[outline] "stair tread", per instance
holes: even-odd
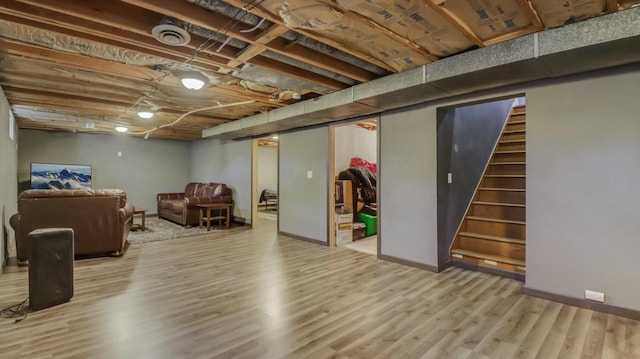
[[[515,224],[526,225],[526,222],[522,221],[508,220],[502,219],[498,219],[486,217],[472,216],[468,216],[464,218],[467,219],[482,221],[491,222],[504,223]]]
[[[505,191],[522,192],[526,192],[526,189],[507,188],[497,188],[485,187],[481,187],[477,189],[479,190],[492,191]]]
[[[481,253],[479,252],[461,249],[451,249],[451,253],[459,254],[477,258],[484,259],[492,260],[498,262],[506,263],[521,266],[525,266],[525,261],[511,258],[507,257],[488,254]]]
[[[513,178],[526,178],[526,175],[514,175],[496,174],[486,174],[488,175],[484,175],[484,177],[496,177]]]
[[[501,143],[503,144],[506,143],[522,143],[526,142],[526,139],[519,139],[515,140],[502,140],[498,142]]]
[[[493,153],[498,154],[511,154],[526,153],[526,151],[524,150],[514,150],[510,151],[496,151]]]
[[[509,121],[508,120],[507,125],[514,124],[521,124],[526,123],[526,120],[520,120],[516,121]]]
[[[488,164],[493,165],[526,165],[526,162],[520,162],[512,161],[508,162],[506,161],[504,162],[492,162]]]
[[[468,232],[461,232],[457,234],[460,236],[472,237],[489,240],[504,242],[510,243],[521,244],[525,245],[527,241],[523,239],[513,238],[498,236]]]
[[[525,208],[527,206],[523,204],[507,203],[494,202],[478,201],[474,201],[471,203],[475,204],[488,205],[500,206],[519,207]]]
[[[526,132],[526,130],[524,129],[520,129],[518,130],[506,130],[501,133],[506,134],[517,133]]]

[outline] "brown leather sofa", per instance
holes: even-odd
[[[199,209],[195,204],[206,203],[224,203],[233,204],[231,191],[225,184],[217,183],[207,183],[193,182],[186,185],[184,192],[180,193],[162,193],[157,195],[157,210],[158,216],[185,226],[194,225],[199,225]]]
[[[25,262],[28,258],[28,249],[29,233],[35,229],[44,228],[72,228],[74,232],[74,255],[85,255],[104,254],[121,255],[125,245],[131,226],[134,206],[126,203],[126,194],[123,190],[108,189],[100,190],[28,190],[21,193],[18,198],[18,212],[10,218],[10,224],[15,232],[17,257],[19,262]]]

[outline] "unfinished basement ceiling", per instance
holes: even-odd
[[[132,136],[189,140],[201,139],[202,130],[370,81],[394,73],[405,71],[480,47],[485,47],[543,30],[626,9],[640,1],[582,0],[569,1],[527,0],[287,0],[128,0],[120,1],[98,0],[0,0],[0,82],[20,128],[112,134],[116,126],[126,126]],[[188,90],[180,84],[180,75],[193,69],[202,73],[209,80],[202,90]],[[180,46],[167,45],[155,38],[151,30],[158,25],[165,42],[186,43]],[[150,110],[156,114],[150,119],[139,119],[137,110]]]

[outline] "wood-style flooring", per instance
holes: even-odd
[[[378,260],[373,256],[342,248],[333,249],[275,235],[275,222],[262,219],[258,229],[237,228],[205,236],[131,245],[123,257],[79,260],[75,262],[75,295],[69,303],[31,313],[21,322],[0,318],[0,357],[7,358],[423,358],[640,358],[640,322],[522,295],[520,282],[487,274],[452,268],[439,274]],[[27,268],[9,267],[0,278],[0,308],[15,304],[28,296]]]

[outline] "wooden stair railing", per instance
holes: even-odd
[[[496,269],[500,272],[524,274],[526,270],[525,254],[526,242],[525,236],[526,200],[526,106],[515,106],[511,112],[478,187],[469,206],[450,249],[450,258],[454,263],[461,262]]]

